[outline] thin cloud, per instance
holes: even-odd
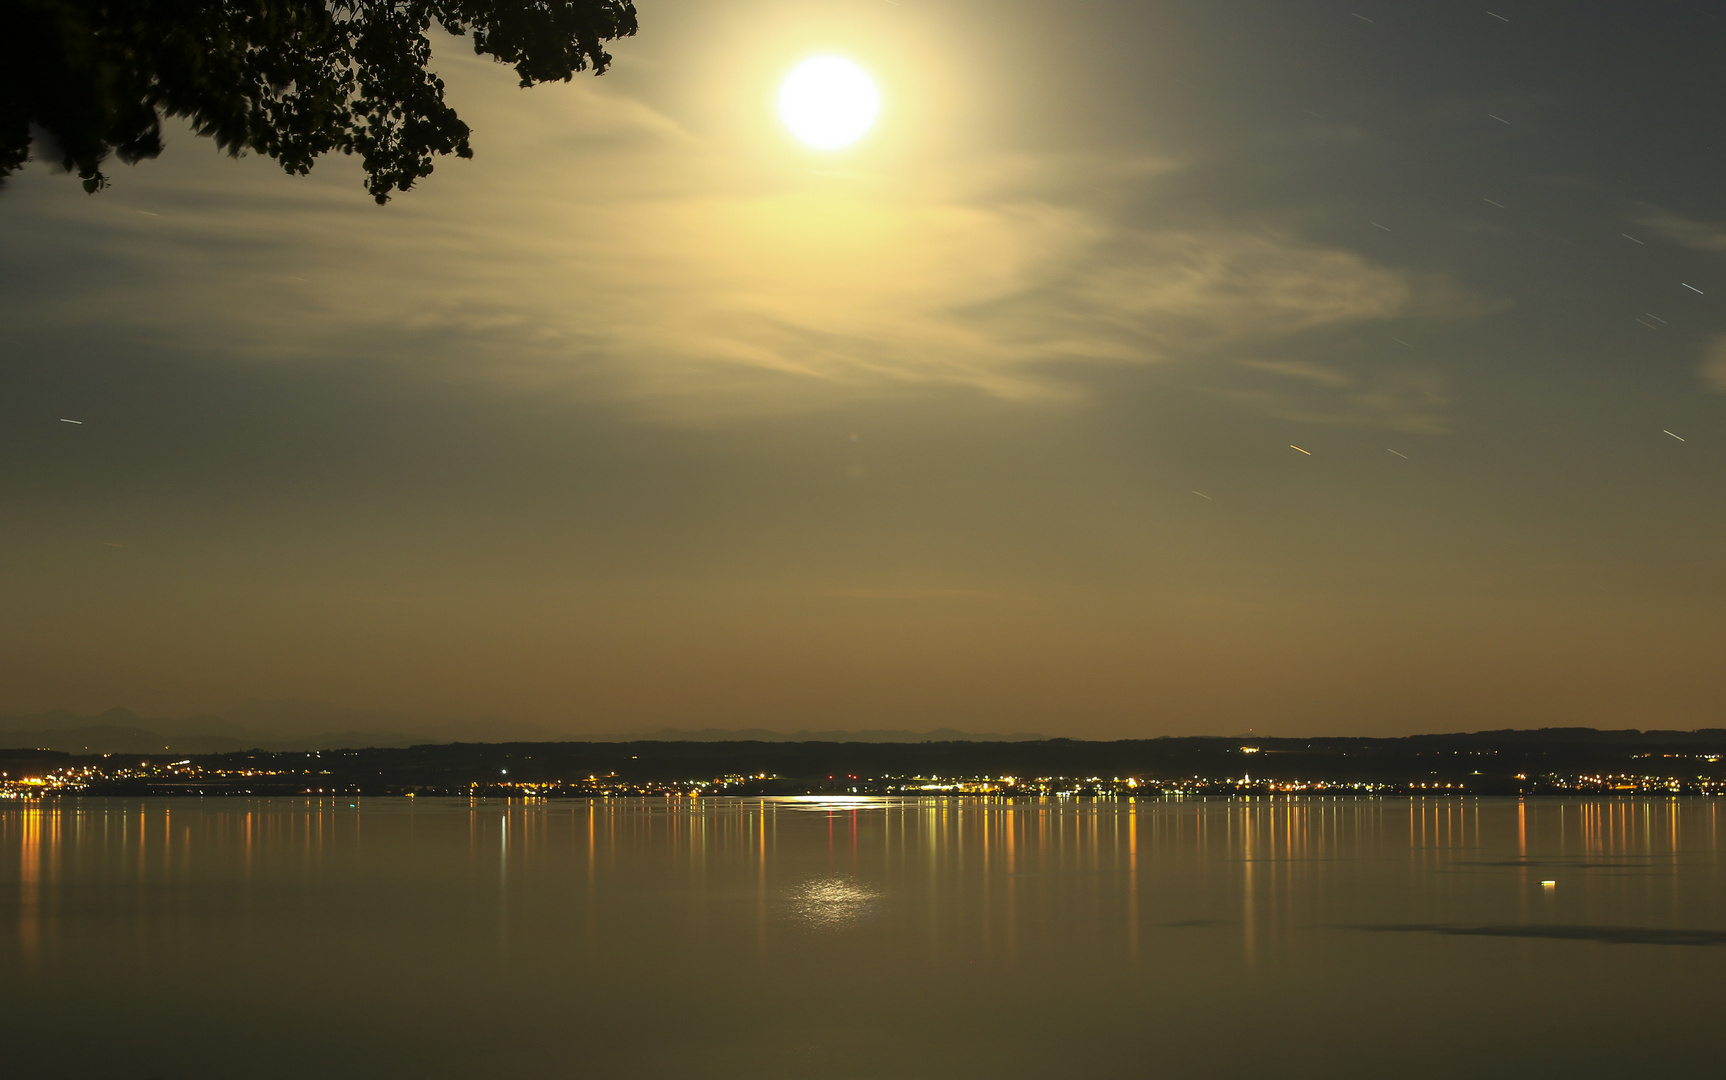
[[[1351,373],[1333,367],[1297,361],[1246,361],[1240,366],[1272,376],[1271,380],[1244,385],[1236,383],[1213,387],[1213,393],[1251,411],[1296,422],[1353,427],[1374,427],[1411,434],[1444,434],[1451,430],[1450,410],[1455,401],[1445,378],[1436,371],[1414,368],[1373,368]]]
[[[1643,227],[1677,244],[1695,250],[1715,252],[1726,252],[1726,228],[1684,217],[1655,207],[1649,206],[1642,209],[1637,216],[1637,220]]]
[[[1011,400],[1070,399],[1083,393],[1073,365],[1203,363],[1252,347],[1261,354],[1303,334],[1424,314],[1465,318],[1482,306],[1445,286],[1297,236],[1217,221],[1160,228],[1125,228],[1110,207],[1121,191],[1150,189],[1178,163],[1133,152],[1118,159],[980,158],[831,174],[705,142],[645,104],[591,82],[498,105],[485,170],[454,163],[383,212],[353,197],[348,176],[326,169],[307,181],[168,158],[128,189],[162,218],[94,212],[62,200],[53,204],[126,271],[79,295],[80,315],[224,357],[283,360],[390,355],[439,375],[609,397],[670,420],[737,416],[817,408],[839,399],[953,387]],[[1355,415],[1418,428],[1415,385],[1362,384],[1348,400]],[[62,324],[69,313],[43,308],[27,317]],[[1274,356],[1256,362],[1263,372],[1296,370]]]
[[[1699,369],[1699,373],[1705,385],[1712,390],[1726,393],[1726,335],[1717,335],[1710,340],[1705,349],[1703,361]]]
[[[1324,387],[1336,389],[1352,386],[1356,381],[1354,377],[1336,368],[1302,361],[1285,361],[1261,360],[1241,362],[1241,367],[1305,381]]]

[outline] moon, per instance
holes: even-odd
[[[800,141],[813,148],[826,151],[838,150],[853,144],[872,128],[880,111],[880,94],[875,82],[861,67],[844,57],[827,55],[810,58],[797,65],[782,82],[778,96],[779,115],[786,126]]]

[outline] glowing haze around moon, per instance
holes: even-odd
[[[828,55],[805,60],[792,70],[781,85],[778,96],[778,113],[788,129],[802,142],[814,148],[828,151],[841,149],[859,140],[873,125],[880,110],[880,95],[875,83],[866,72],[850,60]]]

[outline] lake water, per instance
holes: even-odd
[[[1667,1070],[1718,1076],[1726,954],[1721,806],[1708,800],[1001,802],[968,799],[515,801],[339,799],[97,801],[0,805],[0,1055],[11,1075],[121,1078],[694,1075],[729,1078],[1650,1076]]]

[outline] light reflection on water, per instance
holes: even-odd
[[[825,929],[839,929],[869,917],[879,893],[847,877],[830,877],[807,882],[791,890],[788,909],[795,918],[814,928]]]
[[[699,1070],[713,1076],[1023,1076],[1184,1070],[1206,1075],[1416,1076],[1641,1072],[1710,1061],[1711,1002],[1726,986],[1718,804],[1707,799],[1118,802],[827,798],[525,802],[348,799],[92,801],[0,806],[0,984],[12,1060],[62,1076],[454,1076],[501,1068]],[[1658,1041],[1602,1039],[1641,1024],[1658,1027]]]

